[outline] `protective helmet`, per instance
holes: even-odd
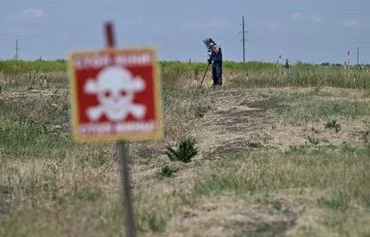
[[[208,39],[203,40],[204,43],[207,48],[208,48],[215,45],[215,42],[210,38],[206,38]]]

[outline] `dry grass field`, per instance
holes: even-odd
[[[173,68],[169,63],[162,66],[165,140],[130,142],[130,162],[132,174],[134,202],[138,236],[221,236],[239,237],[244,236],[349,236],[370,237],[370,73],[364,69],[325,68],[320,66],[302,66],[286,70],[248,64],[245,68],[227,67],[225,71],[225,82],[223,88],[211,88],[209,77],[202,88],[198,87],[202,66],[186,71],[176,70],[188,64],[174,63]],[[0,74],[0,236],[120,236],[123,224],[118,166],[114,143],[91,143],[77,144],[71,139],[69,89],[66,70],[17,71],[13,69]],[[198,154],[188,163],[171,161],[165,153],[167,146],[175,146],[185,138],[195,138]]]

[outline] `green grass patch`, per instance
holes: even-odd
[[[258,187],[256,181],[251,180],[253,179],[244,180],[240,177],[236,177],[231,174],[225,174],[218,176],[214,176],[214,178],[197,183],[193,192],[197,195],[203,196],[203,195],[207,196],[218,195],[228,193],[236,194],[237,195],[244,194],[256,191]]]
[[[349,207],[348,201],[344,195],[339,194],[335,194],[330,197],[319,197],[321,198],[317,199],[317,203],[320,208],[326,208],[331,210],[340,211],[346,211]]]
[[[288,86],[293,87],[320,87],[325,86],[343,88],[366,89],[370,89],[370,71],[361,69],[355,67],[348,69],[341,67],[323,67],[319,65],[301,64],[296,64],[288,69],[276,67],[264,67],[263,71],[253,70],[249,70],[248,76],[244,75],[241,75],[235,78],[232,85],[239,87],[284,87]]]
[[[211,175],[211,179],[199,180],[194,187],[194,194],[197,196],[232,195],[242,196],[248,194],[271,192],[287,189],[300,189],[304,188],[327,189],[335,191],[344,195],[350,200],[361,205],[365,205],[370,195],[370,188],[368,167],[370,167],[370,147],[350,152],[342,149],[327,148],[315,149],[309,149],[285,152],[271,151],[254,151],[247,154],[239,154],[226,156],[223,162],[221,162]]]
[[[53,125],[63,125],[68,123],[70,119],[69,114],[70,113],[69,106],[69,99],[66,93],[60,92],[50,95],[39,95],[26,97],[26,96],[22,97],[6,99],[0,99],[0,111],[2,111],[0,116],[3,117],[3,120],[13,123],[19,122],[26,123],[33,123],[42,124],[46,126]]]
[[[59,149],[68,147],[71,143],[70,138],[56,133],[48,130],[44,125],[32,123],[14,123],[12,124],[0,124],[0,153],[3,155],[11,156],[15,157],[20,156],[29,156],[33,157],[38,156],[50,156],[54,151],[58,151]]]
[[[22,60],[0,60],[0,73],[9,74],[16,74],[34,72],[48,72],[65,71],[67,67],[67,64],[66,60],[55,60],[51,61],[37,60],[28,61]]]
[[[73,201],[86,202],[94,202],[98,200],[102,195],[101,191],[95,187],[80,187],[74,186],[67,194],[66,192],[65,198],[67,198]]]
[[[370,116],[370,107],[368,102],[362,101],[333,100],[325,100],[313,97],[313,96],[302,97],[297,95],[293,95],[286,97],[278,96],[279,103],[278,108],[278,112],[282,115],[286,117],[288,121],[295,123],[299,123],[313,121],[320,119],[330,119],[334,117],[341,117],[352,118],[354,119],[366,116]],[[327,124],[328,127],[334,126],[338,130],[340,125],[336,123],[337,124]]]
[[[160,232],[164,231],[167,223],[165,219],[161,216],[155,213],[151,213],[149,216],[148,221],[150,229],[154,231],[155,232]]]
[[[159,172],[158,170],[157,176],[162,177],[172,177],[177,171],[177,169],[174,169],[167,165],[163,166],[160,170]]]

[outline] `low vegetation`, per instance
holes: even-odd
[[[199,89],[199,75],[203,74],[206,65],[201,63],[162,62],[165,138],[161,141],[130,142],[130,163],[132,170],[135,216],[139,236],[370,236],[370,134],[370,72],[365,68],[345,68],[329,66],[299,64],[280,68],[273,64],[252,62],[244,64],[225,62],[225,85],[219,89],[212,89],[210,78],[206,79],[203,87]],[[75,143],[71,136],[68,82],[64,61],[50,62],[23,62],[7,61],[0,63],[0,230],[0,236],[117,236],[122,232],[123,222],[119,171],[114,142]]]
[[[166,165],[162,167],[158,173],[159,176],[162,177],[172,177],[177,171],[176,169],[169,167],[171,166]]]
[[[197,148],[195,147],[196,143],[195,139],[185,139],[180,142],[180,143],[177,149],[175,149],[171,146],[167,146],[166,154],[172,162],[173,161],[180,161],[186,163],[187,163],[191,162],[192,158],[198,154]]]

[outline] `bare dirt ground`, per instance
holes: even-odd
[[[294,226],[297,218],[297,214],[290,211],[284,213],[280,213],[262,205],[255,205],[249,206],[242,202],[238,201],[234,202],[230,202],[230,199],[224,200],[219,198],[214,200],[208,198],[201,201],[200,207],[196,210],[192,210],[192,209],[184,211],[180,217],[178,217],[171,221],[170,225],[173,225],[173,230],[171,227],[171,232],[167,232],[162,236],[205,236],[198,233],[207,233],[211,236],[217,237],[236,235],[239,233],[254,233],[265,232],[267,231],[274,234],[274,236],[278,236],[293,226]],[[283,200],[286,204],[289,201]],[[172,232],[177,229],[176,233]]]
[[[324,132],[325,128],[324,123],[327,121],[313,121],[304,125],[293,125],[286,122],[284,117],[280,116],[278,112],[279,105],[279,101],[268,96],[270,89],[261,89],[256,92],[250,94],[246,93],[241,93],[236,90],[224,90],[216,91],[210,94],[210,98],[215,104],[212,111],[209,111],[199,123],[196,130],[200,140],[202,152],[220,153],[234,151],[239,151],[252,148],[264,148],[287,149],[293,147],[307,145],[307,136],[315,136],[322,140],[328,140],[334,145],[339,145],[345,142],[357,143],[361,143],[361,129],[366,121],[357,120],[348,121],[344,120],[340,121],[344,125],[341,133],[329,132]],[[370,98],[363,98],[360,92],[353,90],[344,90],[328,88],[327,91],[332,96],[323,97],[322,100],[350,100],[370,102]],[[311,89],[290,89],[296,93],[308,93]],[[273,91],[286,91],[290,88],[284,89],[277,89]]]
[[[234,90],[227,91],[216,91],[210,95],[210,99],[215,102],[214,109],[205,115],[199,125],[200,132],[199,133],[201,142],[200,147],[202,147],[204,152],[218,153],[234,151],[239,151],[248,148],[247,143],[255,143],[256,146],[260,145],[267,145],[268,140],[272,139],[271,135],[269,131],[278,117],[275,110],[276,106],[276,102],[269,99],[259,98],[253,98],[250,96],[241,94]]]

